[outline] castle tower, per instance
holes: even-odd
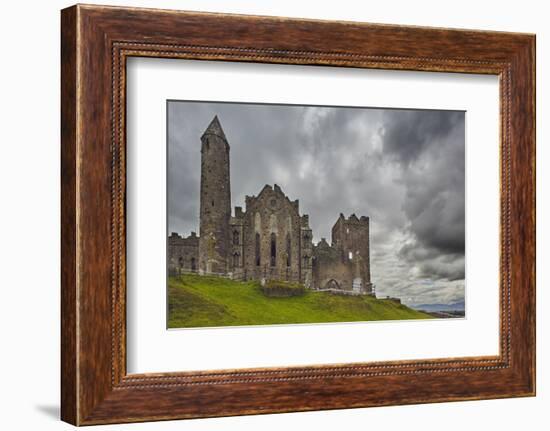
[[[226,273],[228,269],[230,250],[229,226],[231,214],[230,169],[229,153],[230,148],[217,116],[215,116],[201,137],[201,173],[200,196],[200,228],[199,251],[199,273]]]
[[[354,213],[347,219],[341,214],[332,229],[332,238],[333,246],[340,250],[342,261],[351,263],[353,270],[353,288],[369,294],[373,294],[373,287],[371,282],[370,265],[370,233],[369,218],[364,216],[359,219]]]

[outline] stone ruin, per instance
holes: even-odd
[[[349,294],[374,294],[374,288],[370,278],[369,218],[364,216],[358,217],[354,214],[347,218],[341,213],[332,228],[330,245],[324,238],[315,246],[308,215],[300,215],[298,200],[290,200],[278,185],[265,185],[257,196],[246,196],[244,209],[238,206],[231,212],[230,161],[230,146],[216,115],[201,137],[200,229],[198,237],[194,231],[187,238],[173,232],[168,238],[168,269],[170,274],[189,272],[226,276],[236,280],[278,280],[301,283],[307,288]]]

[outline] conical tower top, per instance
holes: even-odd
[[[214,116],[214,117],[207,128],[203,134],[203,138],[206,135],[215,135],[221,138],[225,141],[227,142],[227,139],[222,128],[217,115]]]

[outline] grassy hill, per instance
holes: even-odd
[[[363,321],[384,320],[419,319],[431,318],[430,315],[414,310],[389,300],[379,299],[368,296],[344,296],[306,290],[304,296],[299,296],[279,298],[267,297],[263,294],[257,281],[239,282],[217,277],[190,275],[169,278],[169,295],[168,328],[256,325]]]

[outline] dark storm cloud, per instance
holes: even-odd
[[[417,264],[419,269],[419,275],[425,278],[442,279],[446,279],[450,281],[463,280],[465,276],[464,254],[456,253],[452,253],[446,254],[435,248],[427,248],[420,243],[416,242],[403,246],[399,251],[399,256],[408,262]]]
[[[348,216],[352,213],[371,216],[372,277],[379,293],[402,297],[407,302],[428,302],[432,300],[461,299],[464,295],[464,116],[462,112],[340,108],[184,102],[169,102],[168,141],[169,148],[168,181],[169,230],[186,235],[193,230],[198,231],[200,164],[200,137],[214,115],[218,116],[230,144],[232,202],[234,206],[244,206],[245,195],[257,195],[265,184],[278,183],[290,199],[300,199],[300,213],[309,214],[315,242],[325,236],[330,242],[330,231],[340,212]]]
[[[421,274],[427,278],[455,280],[464,279],[465,225],[465,128],[463,112],[434,111],[395,111],[385,111],[383,126],[381,130],[384,143],[384,152],[398,161],[403,171],[403,181],[406,191],[403,203],[403,209],[409,222],[408,230],[411,235],[411,241],[400,249],[400,255],[410,263],[418,266]]]
[[[384,127],[382,132],[384,136],[384,153],[395,155],[401,163],[407,165],[421,157],[429,147],[433,147],[439,145],[438,141],[447,137],[452,130],[456,128],[458,122],[463,124],[463,113],[459,112],[418,110],[387,110],[385,113]]]

